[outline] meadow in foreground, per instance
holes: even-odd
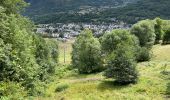
[[[170,45],[163,46],[159,45],[155,45],[152,50],[153,54],[151,61],[148,62],[138,63],[137,69],[138,69],[140,77],[138,83],[136,84],[131,84],[123,86],[114,83],[112,79],[105,79],[103,76],[103,72],[94,74],[86,75],[82,75],[78,74],[77,70],[70,70],[68,67],[70,63],[71,59],[67,59],[68,63],[64,64],[63,65],[60,69],[62,73],[61,77],[57,78],[56,78],[54,82],[50,84],[48,89],[46,92],[49,97],[43,98],[41,97],[36,99],[45,100],[166,100],[170,99],[170,80],[169,82],[170,74],[170,59],[170,53],[169,48],[170,50]],[[71,45],[69,40],[66,44],[70,44],[67,46],[70,52],[65,53],[69,58],[71,51]],[[61,87],[63,86],[67,87],[66,88],[60,91],[55,91],[57,87]],[[59,58],[63,59],[63,56],[61,52]],[[64,43],[60,43],[60,46],[65,45]],[[60,63],[63,63],[62,59]],[[62,51],[64,50],[59,50]]]

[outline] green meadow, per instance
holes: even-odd
[[[152,50],[152,57],[151,61],[147,62],[138,63],[137,70],[138,68],[139,74],[139,80],[137,84],[131,84],[123,86],[116,84],[113,79],[107,79],[103,76],[103,72],[99,73],[91,74],[90,75],[82,74],[80,75],[77,70],[71,69],[70,70],[71,54],[72,48],[71,43],[72,45],[73,41],[67,41],[66,43],[59,42],[60,49],[59,62],[64,65],[59,69],[57,69],[61,71],[58,75],[61,77],[56,77],[54,78],[54,82],[51,83],[46,91],[46,93],[47,97],[38,97],[37,100],[169,100],[170,96],[170,59],[170,45],[155,45]],[[61,52],[64,52],[64,47],[65,45],[67,49],[66,54],[66,63],[63,63],[64,59],[63,53]],[[61,91],[56,91],[56,89],[62,87]]]

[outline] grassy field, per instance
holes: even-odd
[[[71,48],[71,43],[73,43],[73,41],[69,41],[64,44],[60,42],[60,63],[63,63],[63,45],[67,45],[66,60],[66,65],[60,69],[60,70],[65,73],[60,78],[56,78],[56,80],[52,83],[49,86],[47,93],[49,97],[41,97],[37,99],[40,100],[170,100],[170,45],[163,46],[159,45],[154,46],[152,51],[153,53],[153,57],[151,61],[147,62],[139,63],[137,67],[139,72],[140,76],[139,80],[137,84],[132,84],[124,86],[120,86],[116,84],[111,79],[107,79],[101,75],[104,73],[99,73],[87,75],[79,75],[76,70],[69,70],[66,66],[70,64],[71,59],[71,55],[70,54],[72,49]],[[67,88],[63,91],[59,92],[55,92],[55,90],[59,85],[60,84],[66,84]]]
[[[62,64],[70,64],[71,62],[71,55],[72,47],[72,43],[75,41],[73,40],[69,40],[65,42],[63,42],[59,41],[59,63]],[[64,60],[64,51],[65,53],[65,63]]]

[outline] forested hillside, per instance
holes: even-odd
[[[128,4],[126,3],[131,3],[137,0],[25,0],[30,3],[30,7],[27,8],[26,11],[25,15],[29,16],[31,18],[35,21],[41,23],[61,22],[77,22],[81,21],[84,22],[88,21],[89,22],[93,20],[91,17],[96,14],[107,9],[114,8]],[[86,19],[84,19],[80,18],[82,17]]]
[[[129,23],[134,23],[142,19],[160,17],[165,19],[169,19],[170,13],[168,10],[170,7],[170,1],[168,0],[83,0],[70,0],[72,1],[68,0],[62,2],[61,0],[47,0],[43,2],[41,0],[35,1],[37,0],[27,0],[30,2],[31,6],[27,9],[25,14],[38,23],[54,23],[61,22],[59,23],[74,22],[111,22],[112,17],[113,18],[117,18],[119,20]]]
[[[129,5],[122,8],[112,9],[110,9],[106,11],[101,13],[101,15],[105,18],[111,17],[115,17],[120,20],[122,20],[129,23],[134,23],[140,20],[145,19],[152,19],[156,17],[159,17],[165,19],[170,19],[170,14],[169,10],[170,6],[170,0],[141,0],[133,4],[129,4]]]

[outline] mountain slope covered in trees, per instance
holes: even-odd
[[[59,23],[76,22],[109,22],[114,18],[116,18],[125,22],[130,23],[134,23],[142,19],[160,17],[165,19],[169,19],[170,13],[168,10],[170,7],[170,1],[168,0],[44,0],[46,1],[38,0],[25,0],[30,3],[30,8],[29,6],[26,10],[26,15],[28,16],[36,22],[39,23],[56,23],[61,22]]]
[[[85,22],[90,21],[94,18],[90,18],[94,15],[107,9],[116,8],[122,6],[124,6],[137,0],[26,0],[26,2],[30,3],[30,6],[26,10],[25,15],[29,16],[32,19],[37,22],[42,23],[61,22],[76,22],[74,21],[81,22]],[[88,19],[83,19],[85,16]],[[83,18],[81,18],[82,16]]]
[[[122,20],[129,23],[135,23],[140,20],[147,19],[147,18],[152,19],[156,17],[159,17],[165,19],[170,19],[170,14],[169,10],[170,6],[170,0],[141,0],[133,4],[129,4],[129,5],[122,8],[112,9],[110,9],[104,12],[101,13],[102,17],[106,18],[111,17],[115,17],[120,20]]]

